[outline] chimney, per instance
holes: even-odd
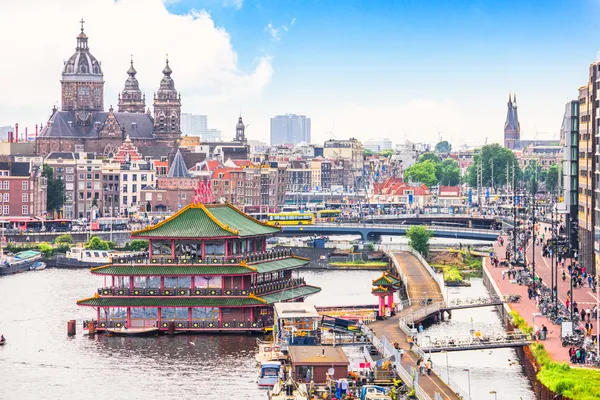
[[[17,122],[15,125],[15,134],[16,142],[20,141],[19,140],[18,124]]]
[[[29,138],[28,137],[28,129],[26,126],[25,130],[25,134],[24,141],[27,142]]]
[[[8,133],[8,139],[9,143],[12,143],[13,139],[13,132],[11,131],[9,132]]]
[[[38,126],[36,123],[35,128],[35,136],[37,139],[38,135]]]

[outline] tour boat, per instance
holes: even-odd
[[[63,256],[61,255],[57,256],[56,263],[57,267],[76,268],[86,268],[102,266],[111,262],[112,255],[111,251],[103,250],[92,250],[79,247],[73,247]]]
[[[27,250],[18,253],[11,257],[3,257],[0,261],[0,275],[14,274],[19,272],[28,271],[33,264],[38,261],[42,258],[42,253],[38,251],[32,250]]]
[[[308,391],[304,383],[299,384],[295,382],[289,377],[285,382],[279,381],[274,385],[273,390],[269,389],[268,394],[268,400],[309,400],[309,396]]]
[[[272,387],[278,382],[279,378],[279,374],[281,367],[281,363],[277,361],[266,361],[261,363],[257,382],[259,386],[264,387]]]
[[[0,341],[0,346],[2,346],[6,344],[6,340],[2,341]]]
[[[257,343],[259,347],[257,354],[255,355],[255,359],[257,363],[261,363],[267,361],[282,361],[287,360],[287,356],[282,350],[281,344],[271,342],[267,342],[263,341],[257,339]]]
[[[32,264],[29,269],[32,270],[44,270],[46,267],[46,263],[39,261],[37,261]]]
[[[153,327],[147,328],[116,328],[114,329],[110,328],[105,331],[115,336],[133,336],[137,337],[148,336],[155,336],[159,334],[159,328]]]

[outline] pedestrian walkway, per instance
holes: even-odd
[[[514,293],[522,296],[522,300],[518,303],[510,303],[509,307],[519,313],[537,331],[544,324],[548,329],[548,337],[543,343],[547,351],[553,360],[563,362],[569,362],[568,348],[563,348],[560,336],[560,326],[552,324],[545,316],[538,316],[539,310],[536,306],[535,300],[528,299],[527,286],[512,283],[508,277],[503,277],[502,272],[508,269],[500,267],[494,268],[489,262],[487,258],[484,266],[502,295]],[[551,259],[542,257],[542,246],[534,246],[530,241],[527,251],[527,259],[531,261],[534,250],[536,265],[535,271],[537,277],[542,279],[543,283],[550,286],[551,280]],[[578,303],[580,310],[582,306],[586,308],[593,308],[592,302],[596,303],[596,296],[586,287],[574,289],[574,299]],[[557,286],[559,301],[565,303],[570,284],[569,277],[564,283],[560,277],[560,268]],[[500,257],[504,256],[506,248],[500,247],[496,241],[494,248],[495,253]],[[597,321],[592,319],[594,326],[594,332],[598,330]],[[504,243],[509,243],[506,236]]]
[[[378,338],[384,337],[391,343],[397,342],[405,352],[400,364],[408,371],[416,368],[418,356],[412,353],[406,335],[399,327],[399,319],[403,316],[413,314],[426,307],[421,305],[419,300],[423,298],[431,298],[435,301],[442,299],[442,294],[438,285],[415,256],[407,252],[399,252],[392,255],[396,260],[407,280],[408,294],[413,304],[400,312],[396,316],[368,324]],[[440,394],[442,399],[458,400],[459,396],[450,389],[433,371],[430,375],[422,375],[419,379],[419,385],[433,400],[436,392]]]

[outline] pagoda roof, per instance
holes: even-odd
[[[288,289],[259,297],[253,294],[243,297],[224,297],[220,296],[202,297],[196,296],[174,297],[170,296],[144,297],[101,297],[97,296],[77,301],[77,305],[83,306],[100,307],[220,307],[234,307],[273,304],[277,302],[292,300],[319,292],[321,288],[313,286],[304,285],[299,287]]]
[[[400,280],[386,272],[384,272],[381,277],[378,278],[372,281],[373,286],[392,286],[396,285],[400,283]]]
[[[243,262],[232,265],[228,264],[224,265],[204,264],[189,264],[185,265],[177,264],[111,264],[90,269],[92,273],[98,275],[121,276],[168,276],[223,275],[243,275],[255,273],[267,273],[301,267],[309,263],[310,260],[299,257],[292,257],[283,259],[253,263],[248,265]]]
[[[279,228],[262,223],[246,214],[229,204],[196,204],[192,203],[165,220],[157,224],[138,231],[132,232],[132,237],[139,238],[208,238],[231,237],[244,237],[266,235],[271,235],[279,231]]]
[[[380,286],[373,288],[372,291],[373,294],[388,294],[388,289],[384,287]]]

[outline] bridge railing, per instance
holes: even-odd
[[[440,289],[443,295],[445,284],[443,277],[443,275],[437,274],[429,264],[420,253],[408,246],[408,251],[412,254],[418,259],[428,272],[433,279],[437,282]]]
[[[407,325],[409,324],[413,324],[417,321],[424,319],[428,316],[440,312],[441,307],[442,309],[445,303],[440,302],[436,302],[428,305],[425,305],[421,308],[415,311],[412,311],[406,315],[402,317]]]
[[[333,222],[335,223],[327,222],[317,222],[313,225],[288,225],[282,226],[283,229],[304,228],[310,227],[335,228],[350,227],[363,228],[367,227],[373,230],[377,230],[381,229],[385,230],[402,229],[408,229],[413,226],[423,226],[421,225],[397,224],[383,224],[351,223]],[[496,232],[489,229],[482,229],[470,228],[455,226],[429,225],[428,227],[432,230],[440,232],[458,232],[479,233],[488,235],[491,233]],[[498,235],[501,231],[497,231]]]

